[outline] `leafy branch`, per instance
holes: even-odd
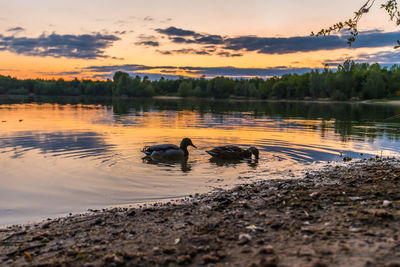
[[[371,7],[375,4],[375,0],[368,0],[357,12],[356,10],[354,17],[349,19],[345,21],[336,23],[328,28],[321,29],[318,33],[311,32],[311,36],[327,36],[334,32],[338,32],[344,30],[348,30],[351,36],[347,39],[347,43],[350,47],[354,43],[359,33],[358,30],[358,24],[361,18],[364,14],[369,13]],[[400,25],[400,13],[398,7],[397,0],[389,0],[385,3],[381,4],[381,8],[385,9],[389,16],[391,21],[395,21],[396,25]],[[395,48],[400,48],[400,41],[398,40]]]

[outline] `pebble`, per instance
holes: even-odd
[[[248,234],[242,233],[241,235],[240,233],[238,240],[239,238],[239,240],[238,244],[241,245],[243,245],[249,242],[250,240],[251,242],[252,237]]]
[[[202,258],[203,262],[206,263],[215,263],[219,261],[219,258],[218,257],[211,254],[206,254],[208,255],[204,255]]]
[[[383,206],[386,207],[388,207],[392,205],[392,202],[388,200],[384,200],[383,202]]]
[[[131,210],[127,213],[127,216],[134,216],[136,213],[137,212],[133,209]]]
[[[274,248],[272,246],[268,245],[266,246],[264,246],[260,248],[259,253],[260,254],[273,254],[274,252]]]
[[[176,251],[177,250],[173,247],[166,247],[163,249],[163,253],[166,254],[174,254]],[[154,249],[153,250],[154,252]]]
[[[153,251],[154,254],[160,254],[160,250],[161,251],[159,247],[153,247],[152,251]]]
[[[177,263],[180,265],[182,265],[190,263],[192,260],[190,256],[188,255],[181,255],[177,257]]]

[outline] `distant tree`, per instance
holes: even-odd
[[[128,92],[128,88],[130,80],[129,74],[125,72],[118,71],[114,74],[113,78],[114,82],[113,95],[115,96],[119,96]]]
[[[381,73],[379,68],[376,68],[369,72],[368,73],[365,82],[363,83],[362,90],[362,98],[365,99],[371,99],[382,98],[386,96],[386,92],[385,88],[386,88],[382,73]]]
[[[192,88],[192,82],[190,81],[183,81],[179,86],[178,91],[178,95],[182,97],[186,97],[191,96],[193,95]]]

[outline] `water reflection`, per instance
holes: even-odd
[[[0,122],[0,141],[0,224],[26,221],[32,219],[95,208],[167,198],[208,191],[215,187],[229,186],[242,181],[243,177],[251,179],[287,178],[288,174],[299,175],[309,166],[315,166],[318,162],[341,161],[346,156],[353,158],[365,158],[377,155],[397,155],[400,150],[400,118],[388,122],[384,120],[400,113],[399,106],[387,105],[298,103],[284,102],[193,101],[187,100],[137,99],[133,100],[76,98],[26,100],[21,100],[0,99]],[[141,159],[143,146],[161,143],[179,144],[183,137],[190,137],[199,149],[192,149],[187,161],[156,161],[150,158]],[[213,159],[204,151],[227,144],[243,147],[256,146],[260,151],[260,160],[224,161]]]
[[[209,160],[209,162],[218,166],[235,167],[240,164],[244,164],[246,163],[249,167],[256,168],[258,165],[259,160],[253,159],[240,159],[242,160],[236,159],[223,159],[212,157]]]
[[[142,158],[143,163],[149,164],[161,167],[174,167],[178,165],[180,165],[181,171],[184,173],[190,172],[192,169],[192,164],[188,163],[188,159],[187,157],[181,160],[161,160],[153,159],[153,158],[149,156],[146,156]]]
[[[6,137],[0,137],[0,146],[2,149],[2,153],[12,151],[11,156],[13,158],[17,158],[22,156],[31,150],[37,149],[42,154],[46,154],[55,157],[73,157],[77,158],[94,157],[105,157],[111,152],[113,145],[106,143],[103,136],[94,132],[64,132],[46,133],[29,131],[17,132]]]

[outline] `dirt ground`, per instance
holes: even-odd
[[[400,266],[400,242],[399,238],[400,220],[400,160],[374,158],[348,164],[343,167],[332,167],[320,172],[307,174],[304,179],[264,181],[248,185],[240,185],[231,190],[210,193],[170,203],[150,205],[136,209],[119,208],[45,221],[34,225],[16,226],[0,229],[0,266],[178,266],[329,266]]]

